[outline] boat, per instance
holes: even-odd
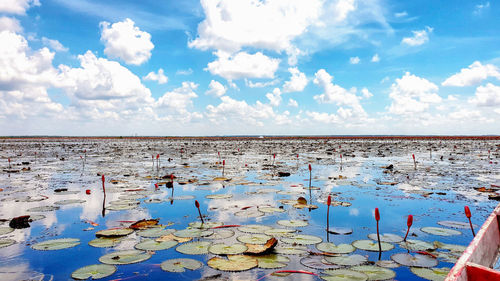
[[[458,260],[445,279],[445,281],[487,281],[500,280],[500,271],[493,269],[497,261],[500,247],[500,229],[499,225],[500,215],[500,203],[487,219],[477,234]]]

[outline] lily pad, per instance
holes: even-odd
[[[423,251],[428,250],[435,249],[434,245],[430,243],[424,241],[418,240],[413,240],[407,239],[406,241],[402,242],[399,243],[400,247],[401,247],[408,250],[417,251]]]
[[[96,232],[96,237],[105,237],[109,238],[120,237],[126,236],[134,232],[134,230],[130,228],[118,228],[114,229],[109,229],[103,230]]]
[[[65,205],[74,204],[78,204],[86,202],[86,200],[76,199],[65,199],[67,200],[62,200],[54,202],[54,204],[59,205]]]
[[[8,227],[0,227],[0,235],[4,235],[10,233],[14,231],[14,228]]]
[[[329,242],[322,242],[324,243],[317,244],[316,247],[319,251],[330,253],[341,254],[345,254],[350,253],[355,251],[355,249],[352,245],[348,244],[341,244],[337,245],[333,243]]]
[[[327,262],[343,266],[351,266],[360,265],[365,263],[368,261],[367,257],[357,254],[352,254],[354,255],[340,256],[328,256],[324,257]]]
[[[234,235],[234,231],[233,231],[229,229],[220,229],[218,230],[214,230],[213,234],[209,236],[203,237],[206,239],[216,240],[225,239],[232,237]]]
[[[120,265],[138,263],[147,260],[151,258],[151,254],[147,252],[138,250],[126,250],[122,251],[117,251],[101,256],[99,259],[100,262],[106,264],[111,264]]]
[[[459,231],[445,228],[433,227],[424,227],[420,229],[420,230],[426,233],[433,234],[433,235],[446,236],[460,235],[463,234]]]
[[[300,255],[307,254],[307,247],[298,245],[294,246],[290,245],[278,245],[278,246],[274,248],[274,252],[279,254],[290,255]]]
[[[121,205],[115,204],[116,205],[111,205],[106,207],[105,209],[110,211],[114,211],[129,210],[137,208],[138,205],[131,205],[125,204]]]
[[[259,207],[258,210],[265,213],[272,213],[277,212],[281,213],[286,211],[285,210],[281,208],[273,207]]]
[[[264,215],[264,212],[262,212],[257,209],[249,208],[251,209],[247,209],[235,212],[234,215],[240,217],[252,218],[253,217],[260,217]]]
[[[243,253],[247,250],[247,246],[243,245],[244,244],[236,243],[231,245],[227,245],[222,243],[220,244],[215,244],[211,245],[209,249],[208,249],[210,253],[220,255],[234,255]]]
[[[339,235],[345,235],[352,234],[353,231],[352,228],[344,227],[330,227],[328,230],[329,233]]]
[[[202,223],[199,221],[195,221],[197,222],[193,222],[189,223],[189,227],[193,228],[204,229],[210,229],[210,228],[222,226],[223,224],[222,222],[218,222],[210,221]]]
[[[295,229],[276,228],[274,228],[272,229],[267,230],[264,232],[267,236],[268,235],[275,237],[285,237],[290,235],[296,231]]]
[[[173,229],[165,229],[162,227],[154,227],[156,228],[151,228],[139,231],[137,233],[139,236],[149,238],[154,238],[163,236],[171,234],[175,232],[175,230]]]
[[[218,270],[225,271],[233,271],[235,272],[248,270],[257,267],[258,263],[257,259],[253,257],[244,255],[228,255],[226,259],[218,257],[211,258],[207,263],[210,267]]]
[[[213,231],[211,230],[207,230],[195,228],[187,228],[189,229],[180,230],[173,233],[175,236],[183,238],[194,237],[202,237],[209,236],[213,234]]]
[[[91,246],[99,248],[108,248],[113,247],[119,244],[122,240],[122,238],[121,237],[117,238],[107,238],[101,237],[103,238],[97,238],[90,241],[89,242],[88,244]]]
[[[157,241],[152,239],[148,239],[142,241],[134,246],[136,249],[141,250],[152,251],[163,250],[168,249],[177,245],[179,243],[178,242],[174,240],[166,241]]]
[[[16,241],[11,239],[0,239],[0,248],[2,248],[7,247],[16,243]]]
[[[161,263],[161,269],[168,272],[174,272],[179,273],[184,272],[187,270],[185,269],[194,270],[201,268],[203,265],[201,262],[193,259],[181,258],[177,258],[179,259],[173,259],[167,260]]]
[[[448,274],[450,270],[450,268],[443,267],[441,268],[425,268],[413,267],[409,269],[411,270],[411,272],[418,276],[427,280],[436,281],[441,281],[445,280],[445,279]]]
[[[192,242],[183,244],[177,247],[176,250],[181,253],[186,254],[195,255],[208,254],[208,249],[211,244],[211,242],[201,241],[197,242]]]
[[[281,238],[282,242],[290,244],[307,245],[317,244],[322,242],[322,240],[320,237],[311,235],[296,234],[289,237],[285,237]]]
[[[350,268],[353,270],[358,271],[364,273],[368,276],[368,280],[370,281],[381,280],[386,280],[394,278],[397,275],[394,271],[389,269],[376,266],[362,265],[360,266],[355,266]]]
[[[268,230],[272,229],[272,227],[264,225],[246,225],[238,228],[238,230],[242,232],[249,233],[261,234]]]
[[[466,246],[459,245],[453,244],[448,244],[437,241],[434,241],[433,245],[437,248],[448,250],[452,252],[461,253],[465,251],[466,247]]]
[[[249,235],[242,235],[237,237],[237,240],[243,243],[254,244],[265,244],[268,240],[272,238],[273,237],[263,234],[251,234]]]
[[[209,195],[205,196],[205,198],[210,199],[228,199],[233,197],[233,195],[231,194],[211,194],[213,195]]]
[[[327,264],[322,262],[322,257],[320,256],[312,256],[308,257],[305,257],[300,260],[300,263],[305,266],[311,268],[324,270],[329,269],[336,269],[340,268],[340,266],[332,264]]]
[[[80,268],[74,271],[71,275],[72,278],[78,280],[86,280],[89,278],[93,279],[93,280],[107,277],[115,273],[117,269],[116,266],[107,264],[93,264],[95,265],[91,265]]]
[[[470,224],[468,222],[450,221],[439,221],[438,224],[443,226],[448,227],[462,229],[468,229],[470,228]],[[478,226],[474,224],[473,225],[473,226],[475,229],[479,227]]]
[[[389,268],[396,268],[400,267],[400,264],[397,263],[392,260],[380,260],[375,263],[375,264],[380,267]]]
[[[57,250],[75,247],[76,246],[80,244],[80,240],[75,238],[63,238],[59,239],[54,239],[45,241],[32,245],[32,248],[36,250]]]
[[[398,253],[391,256],[391,259],[400,264],[405,266],[414,267],[433,267],[437,265],[438,263],[437,259],[434,258],[428,255],[424,255],[418,254],[413,255],[406,253]]]
[[[397,243],[402,242],[404,238],[395,234],[385,233],[380,235],[380,241],[384,242],[393,243]],[[371,233],[373,234],[369,234],[368,237],[369,238],[373,240],[377,241],[377,234],[375,233]]]
[[[308,225],[308,223],[307,221],[299,220],[280,220],[276,222],[278,223],[277,224],[288,227],[303,227]]]
[[[275,254],[270,254],[266,255],[261,255],[254,257],[257,259],[258,263],[258,267],[264,269],[272,269],[285,267],[290,260],[290,259],[284,256],[279,255]]]
[[[368,276],[365,274],[361,272],[345,269],[333,269],[329,270],[325,270],[324,273],[328,275],[322,275],[321,278],[325,280],[332,281],[364,281],[368,280]]]
[[[377,241],[367,240],[356,240],[351,244],[355,247],[362,250],[370,251],[374,251],[378,252],[379,250],[379,245]],[[388,251],[393,249],[394,245],[391,244],[386,242],[381,242],[381,250],[384,251]]]
[[[27,210],[29,212],[46,212],[58,210],[61,208],[58,206],[40,206],[38,207],[34,207]]]

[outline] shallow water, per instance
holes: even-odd
[[[169,229],[181,230],[199,219],[193,200],[199,200],[205,220],[230,225],[262,224],[275,228],[286,228],[275,223],[280,220],[305,220],[308,226],[292,228],[301,234],[313,235],[337,244],[368,238],[368,234],[377,232],[373,211],[378,206],[381,215],[380,232],[405,236],[407,215],[412,214],[414,219],[409,238],[432,242],[466,245],[472,240],[470,229],[458,229],[461,235],[439,236],[420,231],[422,227],[444,227],[436,223],[446,220],[468,222],[463,211],[465,205],[470,206],[476,231],[498,202],[488,199],[489,193],[479,192],[473,189],[500,184],[498,140],[327,139],[46,139],[0,140],[1,173],[0,178],[0,227],[7,227],[12,217],[42,214],[44,218],[30,223],[30,227],[0,235],[0,239],[13,239],[17,243],[0,249],[0,280],[40,279],[69,280],[72,272],[85,265],[98,264],[101,256],[119,250],[131,249],[144,238],[133,232],[112,248],[96,248],[88,245],[97,231],[117,227],[128,227],[133,220],[156,218]],[[307,255],[286,255],[290,260],[285,267],[277,269],[256,268],[236,273],[220,271],[207,266],[207,261],[217,255],[188,255],[177,252],[176,247],[155,251],[150,259],[136,264],[118,265],[116,273],[102,280],[126,280],[159,279],[192,280],[213,276],[233,280],[255,280],[276,270],[305,270],[322,275],[322,270],[304,266],[299,261]],[[204,266],[198,270],[175,273],[163,271],[158,264],[173,258],[189,258],[201,261]],[[55,238],[79,238],[80,244],[71,248],[49,251],[34,250],[30,247],[36,243]],[[326,235],[327,195],[335,202],[349,202],[341,206],[330,206],[330,227],[351,227],[354,233],[347,235]],[[255,211],[266,206],[281,207],[285,212],[263,213],[257,217],[235,216],[240,210]],[[111,202],[124,199],[138,201],[137,207],[127,210],[110,211]],[[407,266],[393,268],[397,280],[425,280],[413,274]],[[238,242],[236,237],[246,234],[235,228],[228,228],[236,233],[227,239],[194,238],[193,241],[206,241],[230,244]],[[318,209],[298,209],[279,200],[284,199],[295,200],[301,196]],[[286,277],[268,276],[266,280],[320,280],[313,275],[293,274]],[[381,254],[381,260],[390,260],[392,254],[409,252],[393,242],[394,249]],[[370,263],[378,261],[379,253],[357,249],[352,253],[367,256]],[[174,189],[162,185],[155,191],[155,183],[169,181],[169,174],[175,174]],[[60,206],[58,210],[41,212],[28,210],[40,206]],[[439,256],[437,267],[452,267],[454,263]],[[210,194],[231,194],[229,199],[206,199]],[[106,197],[104,202],[100,174],[106,177]],[[309,163],[312,168],[311,185],[320,189],[309,191]],[[78,199],[86,201],[62,205],[60,200]],[[225,181],[216,178],[222,176],[221,160],[225,160],[224,173]],[[60,188],[68,189],[70,194],[54,192]],[[309,251],[320,252],[314,245],[308,245]],[[291,176],[279,177],[277,172],[288,172]],[[395,167],[392,171],[382,168],[391,164]],[[434,254],[448,251],[436,248]],[[286,245],[280,237],[277,245]],[[415,170],[412,153],[417,161]],[[90,196],[84,192],[90,188]],[[11,159],[10,169],[7,158]]]

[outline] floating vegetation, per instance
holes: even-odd
[[[103,238],[97,238],[90,241],[89,242],[88,244],[93,247],[102,248],[110,248],[115,246],[119,244],[122,240],[122,238],[121,237],[117,238],[107,238],[101,237]]]
[[[177,251],[184,254],[193,255],[197,255],[208,254],[208,250],[210,246],[213,243],[204,241],[200,241],[198,242],[192,242],[183,244],[177,247],[176,250]]]
[[[154,251],[163,250],[171,248],[177,245],[179,243],[178,242],[174,240],[166,241],[157,241],[152,239],[148,239],[142,241],[134,246],[137,250]]]
[[[323,258],[330,263],[339,265],[344,266],[351,266],[360,265],[366,263],[368,260],[366,256],[364,256],[357,254],[352,254],[354,255],[340,256],[332,256],[334,257],[327,256]]]
[[[354,247],[362,250],[379,252],[380,248],[379,250],[379,244],[377,241],[367,240],[357,240],[352,243]],[[386,242],[381,242],[380,244],[381,248],[381,251],[389,251],[393,249],[394,245],[391,244]]]
[[[424,227],[420,230],[429,234],[437,235],[442,236],[450,236],[463,234],[459,231],[445,228],[433,227]]]
[[[78,280],[86,280],[90,278],[94,280],[97,279],[101,279],[109,276],[115,273],[117,269],[116,266],[107,264],[93,264],[95,265],[91,265],[80,268],[74,271],[71,275],[72,278]]]
[[[403,241],[403,237],[400,236],[395,234],[385,233],[384,234],[380,234],[380,241],[390,243],[398,243]],[[373,240],[377,240],[377,234],[375,233],[371,233],[373,234],[369,234],[368,237],[369,238]]]
[[[256,258],[250,256],[242,255],[227,255],[227,259],[218,257],[211,258],[207,263],[210,267],[218,270],[225,271],[231,271],[235,272],[248,270],[258,266],[258,262]]]
[[[418,276],[427,280],[436,281],[443,281],[446,277],[448,274],[450,270],[450,268],[442,267],[444,268],[429,268],[414,267],[410,268],[411,272]]]
[[[289,258],[276,254],[269,254],[267,255],[261,255],[255,256],[258,262],[258,267],[264,269],[273,269],[285,267],[290,260]]]
[[[436,223],[438,224],[447,227],[455,228],[460,229],[470,229],[470,225],[468,222],[450,221],[440,221]],[[478,226],[474,224],[473,225],[474,228],[478,228]]]
[[[221,244],[212,244],[208,250],[210,253],[218,255],[232,255],[241,254],[247,251],[248,247],[242,244],[236,243],[231,245]]]
[[[261,234],[268,230],[272,229],[272,227],[264,225],[248,225],[244,226],[238,227],[238,230],[242,232],[248,233]]]
[[[0,239],[0,248],[2,248],[10,246],[16,243],[16,241],[11,239]]]
[[[166,229],[163,227],[157,227],[155,228],[151,228],[143,230],[138,231],[137,234],[142,237],[150,238],[154,238],[163,236],[171,234],[175,232],[175,230],[173,229]]]
[[[308,225],[308,223],[307,221],[299,220],[280,220],[276,222],[278,223],[277,224],[288,227],[303,227]]]
[[[332,264],[327,264],[322,261],[322,257],[318,256],[313,256],[309,257],[305,257],[300,260],[300,263],[305,266],[310,268],[323,270],[330,269],[335,269],[340,268],[340,266]]]
[[[113,238],[126,236],[134,232],[134,230],[130,228],[117,228],[113,229],[109,229],[103,230],[96,232],[96,237],[101,238],[99,237]]]
[[[71,248],[76,246],[80,244],[80,240],[75,238],[62,238],[60,239],[56,239],[48,240],[41,242],[32,245],[32,249],[39,250],[57,250]]]
[[[345,254],[350,253],[355,251],[355,247],[354,247],[350,244],[341,244],[337,245],[333,243],[329,242],[324,242],[316,245],[316,248],[320,251],[329,253],[340,254]]]
[[[242,235],[237,237],[237,240],[243,243],[252,244],[266,244],[267,241],[272,238],[271,236],[263,234],[251,234],[249,235]]]
[[[14,231],[14,228],[8,227],[0,227],[0,235],[4,235],[10,233]]]
[[[437,259],[434,258],[428,255],[424,255],[418,254],[413,255],[406,253],[398,253],[391,256],[391,259],[396,262],[402,265],[410,267],[433,267],[437,265],[438,263]]]
[[[176,231],[172,234],[175,236],[183,238],[188,238],[188,237],[192,238],[197,237],[204,237],[209,236],[213,234],[213,232],[212,230],[193,228],[189,228],[182,230]]]
[[[431,250],[435,249],[435,246],[432,244],[431,243],[419,240],[411,240],[409,239],[404,242],[400,242],[399,245],[403,248],[409,250],[416,251],[420,251]]]
[[[100,262],[105,264],[120,265],[130,264],[142,262],[151,258],[151,254],[147,252],[138,250],[125,250],[123,251],[117,251],[101,256],[99,259]]]
[[[394,278],[396,274],[394,271],[387,268],[384,268],[375,266],[363,265],[359,265],[361,266],[355,266],[350,268],[353,270],[358,271],[363,273],[367,275],[368,276],[368,280],[386,280]]]
[[[322,273],[327,274],[321,276],[322,279],[330,281],[364,281],[368,280],[369,276],[364,273],[357,271],[345,269],[328,269],[330,270],[326,270]]]
[[[161,263],[160,265],[162,270],[169,272],[172,272],[181,273],[186,271],[186,269],[191,270],[195,270],[200,268],[204,265],[202,263],[198,261],[193,259],[183,258],[176,258],[178,259],[173,259],[167,260]]]

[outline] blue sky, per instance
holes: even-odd
[[[279,0],[257,1],[246,0],[156,1],[38,0],[3,0],[0,5],[0,128],[3,135],[250,135],[415,134],[450,135],[499,134],[500,128],[500,33],[499,4],[493,1],[435,1]]]

